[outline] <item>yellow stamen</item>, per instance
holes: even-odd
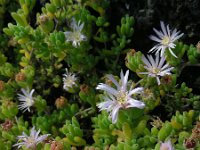
[[[33,100],[29,98],[26,98],[26,105],[28,106],[32,106],[33,104]]]
[[[127,92],[121,91],[119,91],[117,95],[117,100],[120,104],[124,104],[122,103],[126,102],[127,98]]]
[[[168,36],[164,36],[164,37],[161,42],[161,44],[167,46],[165,45],[169,45],[170,41],[170,38]]]
[[[82,40],[81,37],[81,33],[78,31],[74,31],[72,34],[73,39],[77,41],[81,41]]]
[[[27,139],[27,143],[30,144],[34,144],[35,143],[35,139],[32,137],[28,137]]]
[[[161,70],[157,68],[153,68],[152,71],[153,74],[158,74],[160,71]]]

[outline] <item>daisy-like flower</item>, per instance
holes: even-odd
[[[29,93],[29,89],[27,90],[26,90],[22,88],[21,90],[23,94],[18,94],[18,98],[20,102],[20,105],[19,103],[18,108],[24,112],[28,110],[30,113],[30,107],[33,106],[34,102],[33,96],[32,96],[35,90],[33,88]]]
[[[144,56],[142,56],[142,60],[146,66],[143,67],[148,71],[146,72],[141,72],[138,74],[146,74],[151,77],[155,77],[157,81],[158,85],[160,85],[160,81],[159,77],[165,76],[166,75],[170,75],[171,73],[170,71],[175,67],[170,67],[168,63],[164,64],[165,62],[165,57],[163,56],[160,57],[158,53],[156,55],[155,61],[154,58],[150,55],[148,55],[147,58]]]
[[[80,20],[79,22],[78,20],[78,24],[74,18],[73,18],[70,26],[72,29],[72,31],[68,31],[64,32],[66,39],[66,41],[69,41],[67,42],[71,41],[73,46],[75,47],[80,46],[80,42],[83,41],[87,40],[87,38],[83,33],[82,35],[82,30],[84,26],[84,23],[81,24]]]
[[[21,147],[24,146],[28,149],[28,148],[32,149],[36,149],[37,144],[38,144],[44,141],[50,134],[47,134],[39,136],[40,130],[36,131],[34,126],[31,130],[31,132],[29,136],[25,133],[23,131],[22,135],[21,135],[17,137],[18,141],[19,142],[13,145],[14,147],[17,146],[18,146],[19,149]]]
[[[77,80],[78,80],[75,74],[67,71],[69,70],[66,68],[66,74],[63,74],[64,78],[63,76],[63,85],[64,83],[63,87],[66,91],[70,91],[72,89],[74,89],[72,88],[77,86]]]
[[[129,71],[126,71],[125,77],[122,71],[121,72],[120,76],[121,78],[121,82],[119,83],[117,82],[113,76],[114,75],[107,75],[108,79],[112,81],[116,87],[116,89],[106,84],[100,83],[97,87],[96,89],[105,91],[107,96],[104,96],[105,101],[98,104],[97,105],[100,110],[106,110],[109,114],[109,118],[111,118],[113,123],[116,123],[117,121],[119,109],[126,109],[132,107],[136,107],[141,109],[145,107],[145,104],[142,102],[138,100],[132,98],[132,95],[135,94],[140,94],[143,90],[142,86],[134,89],[132,89],[132,87],[129,89],[127,89]]]
[[[170,140],[169,141],[162,143],[161,142],[160,150],[174,150],[174,149]]]
[[[154,52],[155,50],[157,54],[158,53],[160,52],[160,55],[163,56],[166,49],[168,49],[173,56],[177,58],[177,57],[172,50],[176,46],[174,42],[180,38],[185,34],[181,33],[179,33],[181,32],[176,30],[178,29],[174,29],[173,31],[169,29],[169,25],[165,26],[163,22],[161,21],[160,23],[161,27],[161,31],[156,30],[158,29],[153,28],[154,32],[158,35],[157,36],[151,35],[150,38],[152,40],[158,42],[158,44],[156,44],[153,48],[148,51],[150,52]]]

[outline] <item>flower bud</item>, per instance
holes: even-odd
[[[65,97],[61,96],[60,97],[56,99],[55,104],[57,108],[58,109],[63,108],[67,103],[67,99],[66,101]]]
[[[20,81],[24,81],[26,77],[24,73],[20,72],[19,73],[15,75],[15,81],[18,81],[16,82]]]

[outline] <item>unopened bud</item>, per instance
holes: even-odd
[[[24,81],[26,77],[24,73],[20,72],[19,73],[15,75],[15,80],[18,81]]]
[[[67,99],[66,101],[65,97],[61,96],[60,97],[56,99],[55,104],[57,108],[58,109],[63,108],[67,103]]]
[[[63,144],[60,142],[56,141],[52,141],[50,150],[63,150]]]
[[[7,131],[11,129],[13,126],[13,124],[11,120],[7,120],[2,124],[1,125],[3,130]]]
[[[85,84],[84,84],[80,86],[80,90],[85,93],[87,93],[89,89],[89,86]]]

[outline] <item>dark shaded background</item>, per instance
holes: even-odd
[[[113,15],[116,21],[126,14],[133,15],[135,18],[135,27],[134,25],[135,33],[133,39],[133,45],[135,49],[142,51],[147,51],[151,48],[153,43],[148,37],[150,34],[154,34],[152,28],[154,27],[160,29],[160,21],[164,21],[165,23],[170,25],[171,28],[176,28],[180,30],[185,34],[183,38],[180,39],[187,44],[192,44],[196,45],[196,44],[200,39],[200,0],[131,0],[111,0],[110,11],[112,17]]]

